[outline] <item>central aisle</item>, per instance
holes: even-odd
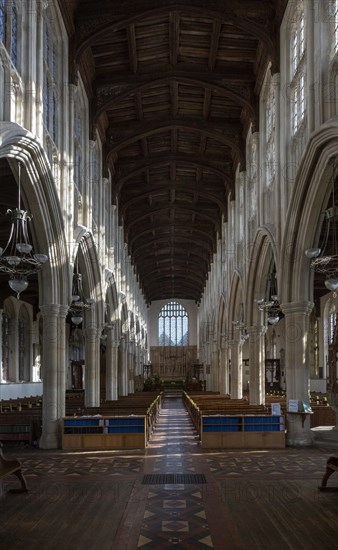
[[[224,516],[219,518],[214,506],[215,500],[212,489],[208,484],[207,474],[210,470],[201,454],[196,433],[180,396],[172,395],[165,396],[159,419],[146,452],[145,474],[140,484],[136,484],[125,514],[123,526],[117,535],[116,550],[134,550],[139,547],[144,550],[174,548],[197,550],[211,548],[229,548],[229,532],[225,542],[224,527]],[[217,533],[217,544],[213,537],[210,532]]]

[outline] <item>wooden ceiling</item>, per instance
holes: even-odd
[[[178,298],[200,301],[221,230],[222,220],[226,221],[228,196],[235,197],[235,172],[238,166],[245,170],[245,138],[251,124],[258,131],[258,99],[267,65],[271,62],[273,72],[279,70],[279,26],[288,0],[187,0],[183,3],[166,0],[102,0],[98,3],[91,0],[58,0],[71,42],[70,79],[75,81],[78,69],[86,86],[91,105],[90,126],[91,137],[98,131],[104,145],[104,171],[112,173],[112,198],[118,206],[129,254],[147,303],[160,299]]]

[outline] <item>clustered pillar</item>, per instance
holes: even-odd
[[[40,307],[43,319],[43,355],[42,360],[43,382],[43,413],[42,423],[43,429],[40,441],[40,447],[45,449],[52,448],[58,448],[60,443],[60,421],[65,412],[65,393],[66,385],[65,380],[66,364],[65,341],[65,321],[68,308],[57,304],[45,305]]]

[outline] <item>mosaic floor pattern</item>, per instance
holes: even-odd
[[[161,548],[203,549],[214,548],[207,519],[201,488],[205,482],[204,474],[200,474],[203,479],[201,484],[168,483],[161,486],[153,485],[148,492],[137,548],[148,550]],[[165,401],[163,409],[149,447],[150,455],[153,449],[163,448],[165,455],[155,458],[153,473],[160,472],[164,475],[174,473],[183,477],[189,474],[196,475],[197,470],[192,457],[188,454],[192,447],[196,448],[197,442],[190,419],[180,400],[173,399]]]

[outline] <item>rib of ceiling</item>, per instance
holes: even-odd
[[[188,0],[182,4],[170,1],[140,0],[127,1],[101,0],[99,4],[90,0],[59,0],[71,42],[70,79],[74,78],[78,68],[91,101],[91,136],[97,129],[103,142],[105,171],[112,172],[112,199],[117,204],[129,254],[147,303],[160,299],[180,298],[200,301],[221,230],[222,222],[227,220],[227,197],[235,198],[235,172],[238,166],[245,170],[245,137],[252,123],[254,132],[258,130],[258,98],[268,64],[272,63],[272,71],[278,71],[279,55],[279,28],[287,1],[235,0],[228,2],[212,0]]]

